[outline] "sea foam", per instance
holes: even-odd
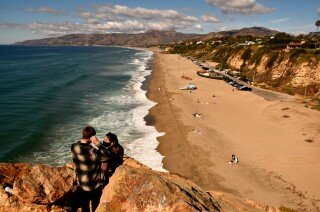
[[[138,65],[138,71],[134,72],[135,73],[132,79],[132,84],[130,85],[135,92],[133,97],[138,104],[138,106],[133,109],[133,124],[135,128],[139,131],[143,132],[144,136],[139,138],[127,145],[127,147],[132,156],[139,161],[155,170],[162,171],[167,171],[163,167],[162,161],[163,157],[160,153],[156,151],[158,144],[157,137],[164,135],[164,134],[157,131],[154,126],[147,126],[144,117],[148,115],[149,109],[153,107],[155,103],[146,98],[146,91],[142,89],[142,83],[147,76],[151,74],[152,70],[148,68],[148,62],[153,58],[153,52],[148,51],[141,53],[136,53],[139,55],[143,54],[145,56],[140,59],[133,59],[132,62]]]

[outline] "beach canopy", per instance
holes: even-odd
[[[202,73],[206,73],[208,71],[204,70],[199,71]]]
[[[180,87],[180,90],[193,90],[197,89],[197,87],[195,83],[191,82],[186,86]]]

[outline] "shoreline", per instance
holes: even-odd
[[[157,137],[159,143],[157,150],[163,157],[163,168],[169,171],[184,175],[208,191],[213,190],[228,192],[241,197],[251,199],[272,206],[278,207],[282,205],[298,209],[314,210],[319,207],[317,190],[320,186],[316,179],[320,176],[320,166],[316,163],[320,139],[318,129],[320,117],[319,113],[306,108],[294,102],[268,101],[249,92],[232,91],[230,86],[223,82],[199,77],[195,74],[199,67],[178,55],[162,54],[155,50],[153,69],[148,87],[147,98],[157,103],[149,112],[146,118],[148,124],[154,125],[158,132],[165,132],[165,136]],[[178,90],[179,87],[190,82],[180,77],[184,75],[192,78],[200,89],[191,92]],[[240,163],[236,165],[227,164],[234,152],[239,157]],[[202,113],[204,118],[198,119],[192,118],[191,114],[195,112]],[[192,133],[193,128],[199,130],[201,134]],[[312,143],[305,142],[308,138],[313,138]],[[199,98],[201,103],[196,103]]]

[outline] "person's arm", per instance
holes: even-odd
[[[93,143],[98,149],[93,148],[93,153],[97,155],[100,154],[101,158],[100,156],[100,161],[103,162],[104,162],[108,161],[110,157],[110,153],[109,148],[104,147],[101,143],[97,138],[96,136],[92,136],[90,139]]]

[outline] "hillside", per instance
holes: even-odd
[[[97,45],[108,46],[112,45],[129,46],[135,47],[150,46],[167,45],[176,42],[180,42],[188,39],[192,39],[207,40],[213,37],[236,36],[243,35],[262,36],[273,36],[278,32],[273,30],[272,30],[261,27],[253,27],[251,28],[247,28],[236,30],[227,31],[219,32],[214,32],[206,34],[190,34],[180,33],[173,31],[159,31],[153,30],[138,34],[74,34],[56,37],[41,39],[24,41],[15,43],[17,45],[42,45],[77,46],[86,46]]]
[[[164,45],[183,40],[188,39],[194,36],[193,34],[186,34],[180,33],[173,31],[156,31],[152,30],[144,33],[136,34],[88,34],[90,35],[82,34],[74,34],[57,37],[33,40],[29,40],[21,42],[15,43],[17,45],[36,45],[69,46],[90,46],[95,45],[108,46],[112,45],[123,46],[130,46],[135,47]]]
[[[250,28],[236,29],[238,30],[222,31],[218,33],[218,34],[226,36],[237,36],[250,35],[258,37],[271,36],[275,36],[275,35],[280,32],[276,30],[267,29],[269,28],[259,27],[248,27]]]

